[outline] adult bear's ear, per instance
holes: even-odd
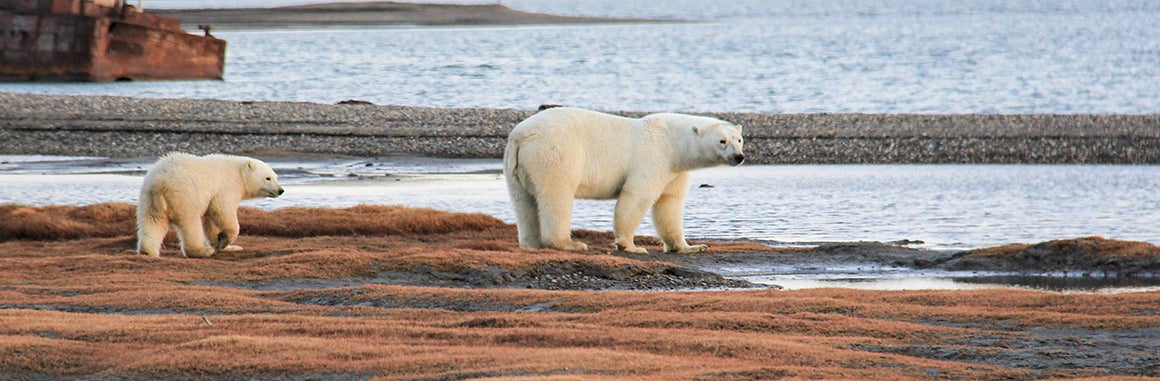
[[[256,166],[253,160],[247,160],[246,163],[246,167],[247,171],[251,172],[255,170],[256,170]]]
[[[741,125],[735,125],[735,126],[740,134],[741,133],[743,132],[743,126]]]
[[[692,129],[695,135],[701,135],[702,129],[698,126],[694,125],[693,127],[692,125]]]

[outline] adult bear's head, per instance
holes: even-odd
[[[246,161],[246,165],[243,171],[244,179],[247,183],[247,198],[256,198],[265,197],[276,198],[284,193],[284,189],[277,181],[278,176],[269,165],[257,159],[249,158]]]
[[[745,160],[743,149],[744,140],[742,136],[742,127],[725,122],[721,122],[712,124],[708,126],[693,126],[693,131],[700,139],[702,149],[711,147],[712,154],[718,162],[718,164],[727,164],[733,166],[741,165]]]

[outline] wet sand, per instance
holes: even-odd
[[[148,9],[149,13],[181,19],[185,26],[206,25],[219,29],[296,28],[346,26],[419,25],[504,25],[645,22],[655,22],[659,20],[562,16],[513,10],[501,4],[429,4],[386,2],[350,2],[264,8],[190,9]]]
[[[369,157],[395,155],[458,158],[501,158],[507,132],[518,122],[533,114],[534,110],[496,109],[451,109],[363,104],[320,104],[316,103],[134,98],[98,96],[62,96],[0,93],[0,142],[0,154],[85,155],[111,157],[149,157],[176,150],[194,153],[322,153]],[[744,126],[747,162],[760,164],[855,163],[1023,163],[1160,164],[1160,115],[1026,115],[794,114],[705,113]],[[628,116],[640,116],[646,111],[613,112]]]

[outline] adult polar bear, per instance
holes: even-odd
[[[140,194],[137,212],[138,236],[138,253],[158,257],[162,243],[172,224],[179,236],[183,257],[208,257],[229,247],[239,235],[237,210],[241,200],[265,197],[277,197],[285,192],[277,181],[277,174],[265,163],[256,159],[239,156],[215,154],[200,157],[183,153],[170,153],[157,161],[147,172]]]
[[[673,113],[650,114],[639,120],[576,108],[561,107],[544,110],[519,123],[509,135],[504,157],[504,173],[516,216],[520,245],[533,248],[550,247],[565,250],[587,250],[587,245],[571,240],[570,222],[574,198],[601,199],[617,199],[614,214],[615,249],[644,254],[645,250],[634,245],[635,232],[651,206],[654,224],[667,252],[693,252],[705,250],[705,245],[690,246],[685,240],[681,218],[684,200],[688,190],[688,171],[725,164],[737,166],[744,161],[741,127],[717,119]]]

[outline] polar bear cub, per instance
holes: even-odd
[[[268,197],[274,198],[283,194],[284,190],[277,180],[277,175],[266,163],[253,158],[218,154],[199,156],[182,153],[170,153],[160,159],[147,171],[140,194],[137,212],[138,240],[137,253],[158,257],[163,240],[172,225],[177,231],[184,257],[206,257],[227,249],[241,249],[231,245],[240,233],[237,212],[241,200]]]
[[[653,114],[636,119],[576,108],[561,107],[544,110],[519,123],[509,135],[504,154],[504,174],[515,211],[520,245],[533,248],[550,247],[565,250],[587,250],[587,245],[571,240],[570,222],[574,198],[599,199],[617,199],[614,214],[615,249],[635,253],[648,252],[634,245],[635,232],[651,206],[653,222],[667,252],[693,252],[705,250],[705,245],[690,246],[685,240],[682,223],[683,204],[688,190],[688,171],[720,165],[739,165],[744,162],[742,128],[714,118],[672,113]]]

